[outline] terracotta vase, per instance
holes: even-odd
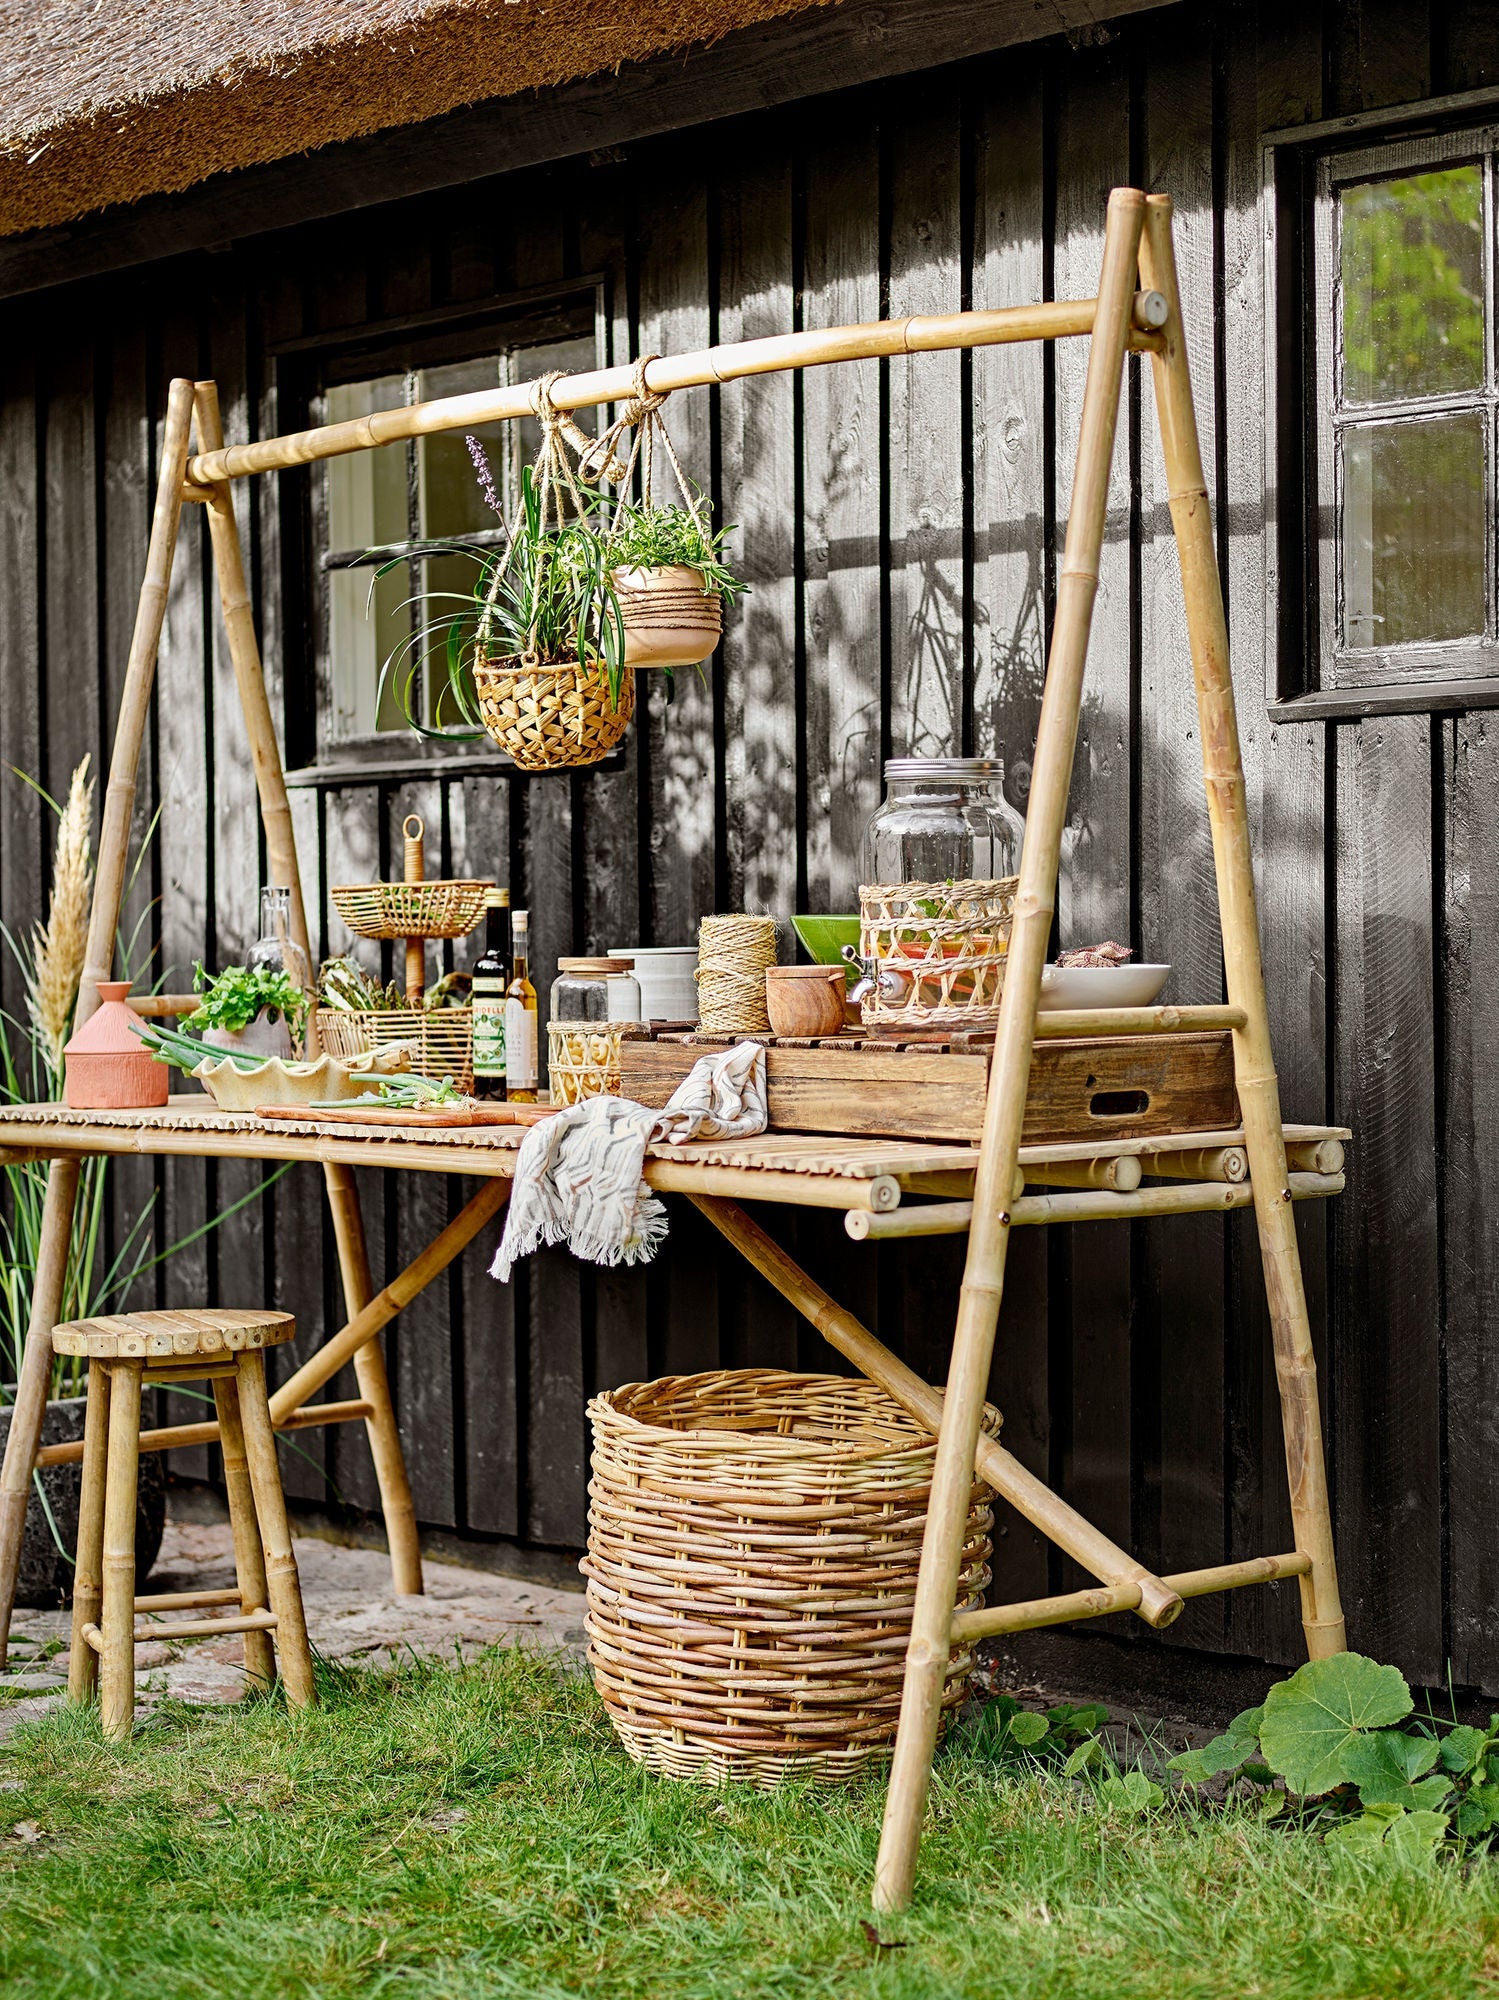
[[[845,1027],[845,974],[842,965],[774,966],[766,971],[766,1003],[771,1029],[778,1037],[806,1038],[839,1035]]]
[[[157,1108],[167,1104],[170,1072],[167,1065],[156,1060],[134,1031],[138,1018],[126,1003],[131,981],[100,982],[98,1009],[73,1036],[65,1048],[65,1104],[72,1110],[105,1110]]]

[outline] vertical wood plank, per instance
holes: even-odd
[[[1039,343],[978,349],[972,356],[973,437],[974,751],[1005,759],[1007,796],[1023,812],[1044,676],[1046,635],[1045,550],[1046,355]],[[974,144],[971,296],[975,309],[992,309],[1034,302],[1045,295],[1043,62],[1023,51],[986,66],[977,80]],[[1048,1477],[1051,1439],[1047,1231],[1013,1233],[1006,1259],[1005,1295],[989,1394],[1005,1412],[1005,1443],[1037,1477]],[[1050,1544],[1022,1515],[1002,1506],[996,1513],[996,1589],[1008,1602],[1043,1594],[1050,1588]]]
[[[890,691],[889,738],[895,755],[955,755],[964,749],[966,643],[963,566],[962,366],[956,351],[892,359],[888,364],[889,423],[887,512],[889,543]],[[889,315],[955,312],[962,303],[959,132],[948,78],[900,85],[901,114],[886,140],[890,191]]]
[[[0,597],[0,651],[8,697],[0,706],[0,894],[7,920],[15,928],[45,915],[39,890],[46,864],[42,801],[16,773],[41,777],[42,661],[39,583],[41,559],[38,447],[38,375],[31,323],[17,316],[10,321],[7,364],[0,388],[0,555],[8,585]],[[25,1018],[22,973],[8,952],[0,953],[0,997],[11,1016]]]
[[[1063,947],[1132,936],[1131,853],[1133,793],[1129,760],[1134,713],[1131,583],[1130,415],[1127,392],[1121,405],[1073,779],[1071,817],[1058,888],[1059,933]],[[1070,1500],[1124,1547],[1132,1543],[1131,1462],[1136,1440],[1132,1412],[1132,1261],[1128,1226],[1096,1223],[1059,1245],[1055,1254],[1069,1263],[1067,1316],[1072,1388],[1067,1464]],[[1058,298],[1096,294],[1108,192],[1130,178],[1130,81],[1125,46],[1080,52],[1059,69],[1057,91],[1054,281]],[[1055,546],[1060,552],[1071,496],[1088,344],[1063,341],[1055,349]]]
[[[1140,945],[1146,961],[1172,964],[1171,994],[1188,1002],[1222,999],[1220,924],[1182,585],[1153,396],[1142,378],[1140,601],[1140,691],[1137,723]],[[1157,1377],[1145,1386],[1158,1414],[1159,1451],[1139,1470],[1147,1488],[1139,1530],[1141,1559],[1171,1571],[1221,1562],[1225,1547],[1225,1224],[1212,1216],[1189,1216],[1146,1224],[1140,1234],[1138,1319]],[[1145,94],[1147,179],[1173,198],[1175,248],[1192,379],[1206,463],[1211,466],[1216,403],[1215,322],[1218,300],[1213,199],[1213,24],[1204,18],[1188,23],[1150,65]],[[1171,1639],[1221,1649],[1227,1597],[1190,1602]]]

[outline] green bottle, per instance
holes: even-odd
[[[472,974],[473,1052],[473,1096],[489,1101],[504,1100],[508,1094],[505,1021],[505,995],[510,978],[511,926],[508,889],[492,889],[485,892],[485,946]]]

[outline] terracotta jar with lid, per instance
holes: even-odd
[[[169,1066],[156,1060],[140,1039],[135,1026],[138,1018],[126,1003],[131,981],[100,981],[98,1009],[71,1038],[65,1048],[65,1104],[73,1110],[107,1110],[161,1108],[168,1102]]]

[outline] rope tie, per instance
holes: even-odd
[[[707,1032],[761,1034],[770,1032],[765,995],[765,972],[777,959],[777,927],[774,919],[766,916],[734,914],[704,917],[700,924],[698,968],[694,976],[698,985],[700,1025]]]

